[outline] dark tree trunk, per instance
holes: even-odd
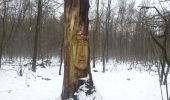
[[[33,56],[32,67],[32,71],[35,72],[36,72],[36,61],[37,57],[38,45],[38,39],[40,32],[41,23],[42,9],[42,0],[39,0],[38,3],[38,13],[37,18],[36,29],[34,41],[34,47]]]
[[[62,37],[62,41],[60,42],[62,42],[61,44],[61,48],[60,52],[61,50],[60,55],[60,62],[59,75],[61,75],[62,66],[63,62],[63,47],[64,43],[63,45],[64,41],[64,37]]]
[[[64,7],[65,17],[65,26],[64,45],[64,76],[63,85],[62,96],[62,100],[66,100],[70,98],[73,98],[74,100],[78,100],[78,96],[75,93],[82,89],[79,87],[84,84],[85,84],[87,89],[89,90],[84,92],[88,95],[89,95],[93,93],[94,91],[94,87],[90,71],[90,58],[88,30],[89,20],[88,20],[89,0],[65,0],[64,3],[65,3]],[[86,77],[88,77],[86,81],[82,79]]]
[[[60,48],[61,48],[60,51],[60,62],[59,75],[61,75],[62,66],[63,62],[63,58],[64,46],[64,19],[62,15],[61,22],[62,30],[62,34],[61,39],[62,37]]]
[[[96,7],[97,5],[96,12],[96,19],[95,28],[95,32],[93,34],[93,68],[95,68],[95,64],[96,58],[95,54],[96,50],[96,35],[98,34],[99,26],[99,0],[97,0],[97,4]]]
[[[4,44],[4,40],[6,32],[6,14],[7,6],[6,8],[7,3],[6,5],[7,2],[4,0],[3,1],[3,9],[4,7],[3,11],[4,10],[3,14],[2,23],[2,30],[3,30],[0,43],[0,69],[1,67],[2,56]]]
[[[106,15],[106,57],[105,55],[106,59],[106,62],[108,62],[109,58],[109,43],[110,29],[110,21],[111,7],[111,0],[108,0],[108,5]]]

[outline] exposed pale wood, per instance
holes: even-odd
[[[88,27],[89,23],[88,16],[89,4],[89,0],[65,0],[65,27],[64,46],[64,79],[63,83],[62,100],[66,100],[69,98],[74,98],[74,100],[77,100],[77,98],[75,94],[81,85],[85,84],[85,81],[82,81],[81,78],[87,77],[89,74],[90,78],[89,81],[92,81],[89,83],[91,87],[92,86],[93,86],[92,78],[90,72],[90,55],[89,46]],[[90,91],[90,86],[89,89]]]

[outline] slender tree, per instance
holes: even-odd
[[[64,43],[64,15],[62,15],[60,19],[61,23],[60,21],[62,28],[62,34],[61,39],[62,37],[60,48],[60,62],[59,75],[61,75],[61,71],[63,62],[63,53],[64,49],[63,51]]]
[[[110,29],[110,22],[111,8],[111,0],[108,0],[108,4],[106,14],[106,62],[108,62],[109,56],[109,39],[110,31],[109,33]]]
[[[95,58],[96,46],[96,37],[98,33],[99,29],[99,0],[96,0],[96,4],[97,2],[96,7],[96,19],[95,28],[95,32],[93,34],[93,68],[95,68],[95,64],[96,56]]]
[[[36,61],[37,57],[38,45],[38,39],[40,32],[41,23],[42,11],[42,0],[39,0],[38,3],[38,12],[37,16],[36,29],[34,41],[34,49],[33,56],[32,69],[33,72],[36,72]]]
[[[7,11],[7,1],[3,0],[3,12],[2,25],[2,31],[3,29],[0,43],[0,69],[1,67],[1,63],[3,50],[4,42],[5,37],[6,33],[6,19],[7,15],[6,17],[7,13],[6,15]]]
[[[64,77],[62,95],[62,100],[66,100],[70,98],[73,98],[74,100],[78,100],[80,99],[78,95],[76,95],[76,92],[84,91],[83,90],[81,86],[84,85],[88,89],[83,92],[87,94],[85,95],[89,95],[96,91],[95,90],[94,87],[90,70],[90,58],[88,30],[89,21],[88,17],[89,5],[89,0],[65,0],[64,3],[65,24],[65,28],[64,45]]]

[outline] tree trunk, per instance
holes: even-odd
[[[79,97],[75,93],[79,91],[82,91],[86,93],[86,95],[90,95],[91,94],[95,91],[90,71],[90,58],[88,30],[89,20],[88,20],[89,0],[65,0],[64,2],[65,22],[65,26],[64,45],[64,76],[63,85],[62,96],[62,100],[66,100],[70,98],[72,98],[75,100],[79,100]],[[84,84],[88,90],[85,91],[81,90],[83,88],[79,87],[83,85]],[[84,77],[87,77],[87,80],[85,80],[86,78]]]
[[[33,56],[32,69],[33,72],[36,72],[36,61],[37,57],[38,45],[38,39],[40,32],[41,21],[42,11],[42,0],[39,0],[38,3],[38,13],[37,18],[36,29],[34,41],[34,49]]]
[[[110,21],[111,7],[111,0],[108,0],[108,4],[106,14],[106,62],[108,62],[109,58],[109,41],[110,27]]]
[[[2,25],[2,30],[3,30],[0,43],[0,69],[1,67],[2,56],[4,44],[4,40],[6,32],[6,15],[7,9],[6,5],[8,5],[5,3],[8,3],[4,0],[3,0],[3,4],[4,10],[3,8],[4,11],[3,12]]]
[[[98,32],[99,26],[99,0],[97,0],[96,3],[97,3],[96,6],[97,6],[96,11],[96,19],[95,28],[95,32],[93,34],[93,68],[95,68],[95,64],[96,58],[95,54],[96,50],[96,37]]]
[[[62,39],[61,43],[62,41],[60,51],[61,51],[60,54],[60,62],[59,75],[61,75],[62,66],[63,62],[63,47],[64,43],[63,45],[64,39],[64,37],[62,37]]]
[[[60,62],[59,75],[61,75],[62,66],[63,62],[63,58],[64,46],[64,18],[63,17],[65,16],[62,16],[61,19],[62,33],[61,38],[63,39],[59,42],[61,42],[60,49]]]

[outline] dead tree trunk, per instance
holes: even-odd
[[[65,21],[65,25],[64,44],[64,75],[62,95],[62,100],[66,100],[70,98],[73,98],[74,100],[78,100],[80,99],[76,93],[81,91],[85,93],[88,95],[92,94],[95,91],[91,75],[90,70],[90,58],[88,30],[89,21],[88,18],[89,4],[89,0],[65,0],[64,3]],[[87,89],[88,90],[84,90],[79,86],[81,86],[84,85]]]
[[[33,56],[32,69],[33,72],[36,72],[36,61],[37,57],[38,45],[38,39],[40,32],[41,23],[42,9],[42,0],[39,0],[38,3],[38,13],[37,18],[36,29],[34,41],[34,47]]]

